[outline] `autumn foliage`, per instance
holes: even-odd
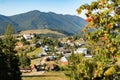
[[[80,6],[77,10],[78,14],[79,14],[84,10],[86,10],[85,16],[86,14],[86,20],[88,23],[83,31],[86,35],[88,43],[87,47],[90,49],[93,56],[93,57],[94,58],[90,59],[81,58],[81,62],[73,66],[76,68],[76,71],[74,72],[73,73],[77,74],[71,77],[73,78],[71,79],[75,80],[79,79],[80,80],[119,80],[120,78],[120,66],[118,63],[120,62],[119,57],[120,59],[120,0],[99,0],[95,1],[90,4],[85,4]],[[80,76],[77,76],[78,75]]]

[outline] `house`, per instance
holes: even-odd
[[[59,66],[55,64],[51,63],[50,63],[46,65],[45,70],[50,71],[56,71],[60,70]]]
[[[71,43],[71,40],[67,40],[67,43]]]
[[[75,54],[79,54],[84,53],[85,57],[87,58],[91,58],[93,56],[90,54],[91,53],[87,51],[87,48],[79,48],[75,51],[74,52]]]
[[[43,43],[40,41],[37,42],[41,45]]]
[[[52,56],[48,56],[46,59],[46,61],[53,61],[57,59],[57,57],[53,55]]]
[[[24,34],[23,37],[27,40],[32,39],[34,36],[35,35],[29,34]]]
[[[68,63],[68,61],[66,57],[64,56],[62,57],[61,57],[60,61],[63,65],[67,65]]]
[[[19,70],[23,73],[30,73],[32,71],[31,68],[22,68]]]
[[[67,57],[69,57],[72,53],[73,52],[69,49],[61,49],[60,51],[62,55],[63,55]]]
[[[92,55],[88,54],[84,56],[87,58],[92,58]]]
[[[34,65],[35,69],[38,71],[44,71],[45,69],[45,64],[40,64],[38,65]]]
[[[61,52],[64,54],[72,53],[73,52],[69,49],[65,49]]]
[[[78,39],[83,42],[86,41],[82,38]]]
[[[42,49],[46,52],[48,52],[50,50],[48,46],[46,46]]]
[[[71,42],[72,43],[66,43],[71,46],[72,46],[76,45],[75,44]]]
[[[23,47],[23,43],[21,42],[17,42],[16,45],[16,47],[20,47],[19,48]]]
[[[24,48],[24,44],[21,42],[16,42],[15,46],[16,44],[15,49],[15,50],[22,49]]]
[[[79,41],[75,42],[75,46],[76,45],[80,46],[85,45],[85,42],[77,42]]]
[[[45,52],[41,53],[39,53],[38,56],[41,57],[46,56],[48,54]]]
[[[60,55],[62,53],[59,51],[57,51],[56,54]]]
[[[73,53],[78,54],[85,53],[83,54],[87,55],[87,48],[79,48]]]

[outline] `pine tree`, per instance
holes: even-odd
[[[0,65],[1,63],[0,68],[0,73],[1,71],[0,76],[0,80],[5,80],[9,79],[8,70],[9,67],[7,62],[7,58],[5,57],[7,57],[2,51],[3,46],[3,42],[1,38],[0,39]],[[6,76],[7,76],[7,77],[6,78]]]
[[[15,43],[15,39],[13,35],[14,34],[14,30],[12,26],[12,24],[8,24],[8,26],[5,33],[4,38],[4,46],[6,47],[4,51],[6,53],[11,54],[9,53],[14,52]]]
[[[14,33],[14,31],[12,27],[12,24],[9,24],[5,33],[3,41],[3,47],[1,48],[3,53],[4,53],[5,57],[5,59],[4,59],[7,65],[7,69],[6,69],[8,74],[7,78],[9,78],[6,80],[21,80],[21,75],[20,77],[21,73],[19,67],[19,60],[18,55],[17,57],[14,50],[15,46],[15,39],[13,35]],[[0,80],[2,80],[1,78]]]

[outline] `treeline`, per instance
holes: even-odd
[[[37,37],[44,37],[45,36],[46,37],[57,38],[66,37],[63,35],[56,34],[50,33],[46,33],[48,34],[36,34]]]
[[[64,30],[56,29],[50,29],[50,30],[59,32],[64,34],[68,36],[71,36],[75,34],[68,32]]]
[[[14,36],[13,37],[14,31],[11,24],[9,24],[5,33],[4,38],[0,38],[0,80],[21,80],[21,73],[19,67],[20,63],[19,62],[19,58],[16,54],[15,49],[14,51],[15,45],[15,41],[16,43]]]

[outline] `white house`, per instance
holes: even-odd
[[[44,46],[43,49],[45,52],[50,50],[48,46]]]
[[[35,36],[31,34],[24,34],[23,36],[26,40],[31,39]]]
[[[87,48],[79,48],[73,53],[77,54],[75,53],[81,54],[79,53],[84,53],[86,56],[87,52]]]
[[[92,58],[92,55],[85,55],[86,58]]]
[[[64,56],[62,57],[61,57],[60,61],[63,62],[68,62],[67,58]]]

